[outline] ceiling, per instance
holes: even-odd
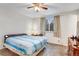
[[[3,6],[8,7],[20,13],[29,17],[33,17],[31,18],[37,17],[41,17],[49,15],[58,15],[62,13],[70,12],[76,10],[78,10],[79,8],[79,3],[46,3],[48,6],[48,10],[43,10],[39,12],[37,12],[33,9],[27,9],[28,6],[31,6],[31,4],[27,3],[19,3],[15,4],[14,2],[14,4],[12,3],[8,4],[8,3],[4,4],[0,4],[1,8]]]

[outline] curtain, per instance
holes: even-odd
[[[54,36],[56,37],[60,37],[61,35],[61,31],[60,20],[60,16],[55,16],[54,19],[55,17],[54,24]]]

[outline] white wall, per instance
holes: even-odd
[[[40,24],[40,18],[34,18],[33,21],[33,32],[37,34],[41,33],[40,27],[41,29]]]
[[[79,13],[77,16],[77,35],[79,35]]]
[[[30,34],[34,33],[32,34],[37,34],[41,33],[40,26],[40,18],[33,18],[29,20],[28,21],[28,22],[26,26],[27,30],[26,33]]]
[[[0,45],[2,45],[2,41],[4,40],[2,40],[4,35],[7,34],[21,33],[25,33],[27,30],[26,25],[28,22],[29,18],[16,12],[17,11],[13,11],[10,7],[10,9],[7,7],[8,8],[4,7],[0,7]]]
[[[77,27],[77,15],[62,15],[60,16],[61,24],[61,40],[60,38],[61,44],[66,45],[67,45],[68,41],[68,36],[75,35],[76,35]]]
[[[27,20],[26,25],[26,32],[27,34],[31,34],[32,32],[32,19],[28,19],[30,20]]]

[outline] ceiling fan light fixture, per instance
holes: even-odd
[[[30,9],[28,8],[35,8],[33,9],[37,12],[43,10],[47,10],[48,8],[46,4],[42,3],[32,3],[32,6],[26,8]]]
[[[34,11],[38,11],[36,12],[40,11],[40,8],[36,6],[34,9],[36,10]]]

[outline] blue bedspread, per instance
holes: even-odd
[[[25,55],[31,55],[35,52],[39,50],[41,48],[47,44],[47,42],[46,38],[42,37],[39,37],[35,38],[31,36],[26,35],[28,36],[25,35],[23,36],[19,36],[7,38],[5,44],[7,44],[16,50]]]

